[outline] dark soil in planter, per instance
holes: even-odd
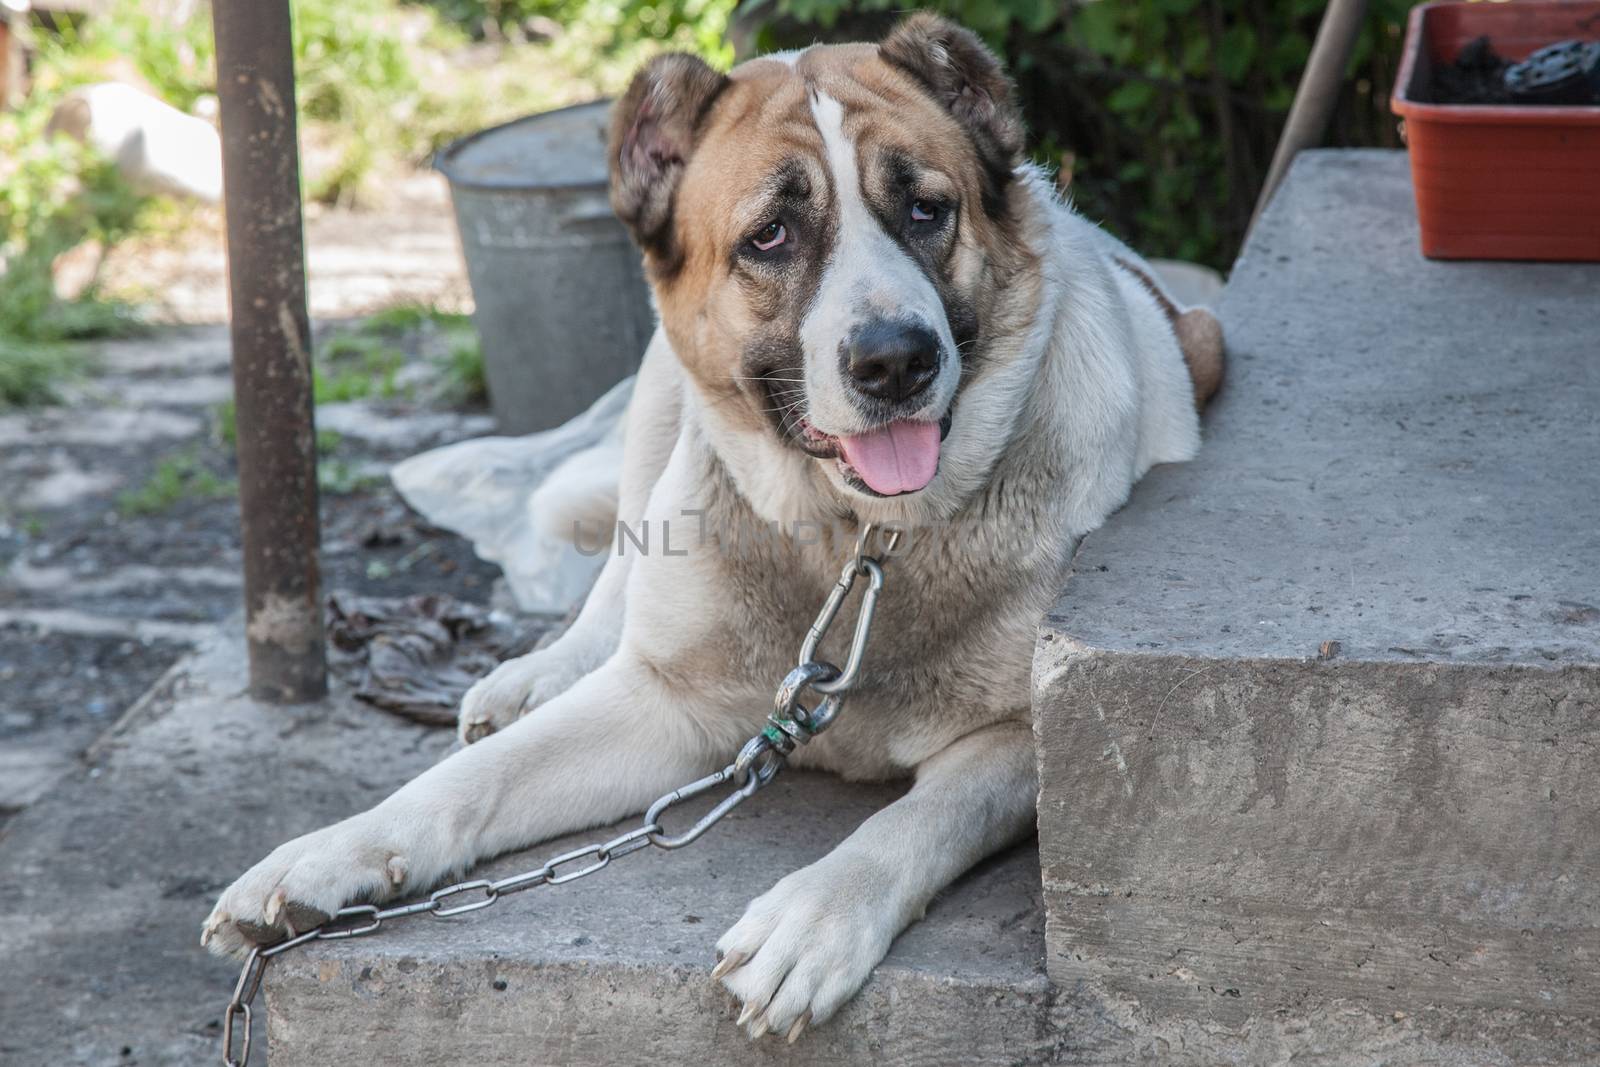
[[[1479,37],[1463,48],[1452,64],[1438,68],[1435,73],[1431,93],[1436,103],[1453,104],[1508,104],[1513,101],[1504,83],[1504,72],[1511,64],[1495,52],[1487,37]]]
[[[1594,66],[1600,59],[1591,62],[1589,76],[1585,79],[1579,75],[1561,91],[1536,97],[1512,92],[1507,83],[1507,72],[1516,65],[1496,52],[1487,35],[1475,39],[1463,47],[1453,63],[1437,68],[1433,76],[1430,94],[1434,103],[1467,105],[1576,106],[1600,106],[1600,72]]]

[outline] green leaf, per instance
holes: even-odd
[[[1110,94],[1106,101],[1106,105],[1113,113],[1124,114],[1140,111],[1152,102],[1155,95],[1155,88],[1150,83],[1141,81],[1131,81],[1124,84]]]
[[[1053,0],[1019,0],[1016,6],[1015,16],[1028,33],[1036,34],[1041,33],[1056,21],[1061,12],[1061,5]]]
[[[1128,36],[1123,27],[1115,3],[1098,2],[1074,9],[1071,26],[1072,32],[1086,49],[1109,58],[1118,58],[1127,45]]]
[[[1224,74],[1230,83],[1239,83],[1248,72],[1255,57],[1256,49],[1256,35],[1254,29],[1247,24],[1239,23],[1232,26],[1224,33],[1219,63]]]
[[[1310,43],[1306,37],[1297,31],[1290,31],[1280,36],[1273,44],[1270,50],[1268,61],[1271,73],[1285,75],[1292,80],[1297,81],[1309,55]]]

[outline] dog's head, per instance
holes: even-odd
[[[610,141],[612,204],[643,250],[665,331],[699,390],[725,421],[815,458],[841,491],[881,497],[921,491],[934,480],[964,374],[984,357],[989,320],[1017,258],[1012,195],[1023,135],[1009,82],[996,59],[972,33],[936,17],[917,14],[878,45],[823,46],[751,60],[724,76],[688,54],[663,55],[642,69],[614,110]]]

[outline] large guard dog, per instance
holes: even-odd
[[[1176,309],[1144,262],[1058,201],[1044,175],[1021,163],[1022,131],[1004,72],[972,34],[931,16],[912,16],[879,45],[825,46],[752,60],[725,77],[688,55],[666,55],[645,66],[615,109],[610,144],[613,204],[644,251],[662,326],[645,357],[628,417],[618,513],[632,529],[653,528],[652,552],[623,537],[571,631],[549,648],[503,665],[469,692],[460,711],[466,746],[371,810],[279,847],[223,893],[203,931],[209,945],[230,953],[317,924],[342,905],[420,890],[482,858],[636,813],[661,794],[718,768],[756,731],[863,522],[907,525],[913,534],[891,561],[862,676],[836,724],[792,759],[854,778],[915,777],[915,785],[823,859],[780,880],[719,940],[717,976],[743,1003],[751,1034],[797,1034],[838,1011],[934,895],[977,861],[1032,831],[1036,788],[1028,683],[1036,624],[1067,578],[1075,545],[1118,507],[1152,464],[1190,459],[1199,444],[1197,410],[1221,376],[1221,335],[1209,313]],[[821,651],[837,664],[850,626],[848,613]],[[735,537],[776,522],[779,536]]]

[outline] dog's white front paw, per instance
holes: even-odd
[[[748,1027],[752,1040],[770,1032],[794,1042],[807,1026],[827,1020],[860,989],[905,923],[887,873],[869,863],[831,856],[786,877],[749,905],[743,917],[717,943],[720,961],[713,973],[743,1005],[737,1023]]]
[[[295,839],[274,850],[226,889],[203,925],[201,943],[220,955],[242,955],[255,945],[269,944],[326,922],[340,908],[356,900],[376,902],[393,896],[406,881],[407,865],[404,852],[381,839],[369,813]]]
[[[504,662],[470,688],[463,697],[458,715],[458,734],[463,742],[471,744],[512,724],[523,715],[568,689],[584,672],[573,665],[570,657],[561,654],[559,643],[548,648]]]

